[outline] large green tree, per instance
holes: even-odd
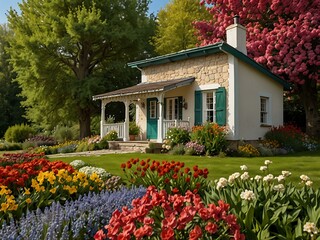
[[[107,1],[77,0],[25,0],[20,5],[21,14],[11,9],[8,17],[9,25],[15,35],[11,42],[11,60],[17,75],[17,80],[22,88],[22,93],[26,98],[24,104],[27,108],[27,117],[34,122],[49,125],[53,125],[66,120],[71,121],[78,120],[80,127],[80,139],[90,135],[90,119],[97,103],[92,103],[92,96],[96,94],[113,88],[122,87],[123,83],[129,84],[132,73],[127,69],[125,63],[139,57],[140,52],[145,52],[146,42],[148,42],[152,24],[152,20],[147,14],[149,0],[111,0]],[[121,73],[121,80],[117,77],[116,73]]]
[[[6,25],[0,25],[0,138],[3,136],[7,128],[12,125],[22,123],[27,121],[23,118],[24,110],[21,106],[20,102],[22,99],[19,95],[21,91],[17,82],[14,82],[15,75],[9,63],[9,55],[6,51],[6,48],[9,46],[8,39],[13,36],[13,32],[9,30]]]
[[[195,35],[195,30],[193,26],[194,21],[208,20],[211,15],[206,11],[205,7],[201,5],[199,0],[171,0],[164,8],[159,11],[157,18],[157,23],[158,23],[155,36],[153,39],[153,43],[155,47],[158,54],[165,54],[175,52],[186,49],[195,47],[198,41]]]

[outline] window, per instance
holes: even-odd
[[[178,119],[178,109],[179,111],[178,102],[178,98],[167,98],[166,101],[166,119],[169,120],[173,120]]]
[[[213,91],[209,91],[211,92],[203,92],[203,118],[204,122],[215,122],[215,92]]]
[[[260,97],[260,123],[263,124],[269,124],[269,98],[267,97]]]
[[[216,89],[207,90],[203,91],[195,91],[195,102],[194,115],[195,121],[194,125],[201,125],[205,122],[209,121],[210,122],[215,122],[221,126],[226,126],[226,90],[224,87],[220,87]]]
[[[156,100],[152,100],[151,102],[150,100],[150,114],[149,112],[150,116],[150,119],[156,119],[157,117],[157,108],[156,106],[157,102]]]

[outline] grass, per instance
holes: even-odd
[[[76,159],[80,159],[94,166],[103,168],[114,175],[124,176],[120,164],[132,158],[148,159],[155,160],[171,160],[184,162],[189,167],[197,165],[201,168],[208,168],[209,172],[208,178],[211,180],[219,179],[221,177],[226,177],[235,172],[242,172],[239,166],[247,164],[249,175],[253,177],[258,174],[261,175],[265,175],[259,170],[260,166],[264,165],[264,162],[267,158],[273,162],[269,167],[269,172],[275,176],[280,175],[282,170],[286,170],[292,172],[291,181],[296,184],[299,184],[300,180],[300,175],[304,174],[310,177],[316,188],[320,187],[320,151],[317,152],[307,152],[281,156],[248,158],[230,157],[220,158],[222,157],[190,156],[159,154],[131,153],[123,154],[109,154],[97,156],[84,156],[56,158],[53,156],[48,156],[53,160],[61,160],[69,163]]]

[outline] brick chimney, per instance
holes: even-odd
[[[234,24],[231,25],[226,28],[227,42],[230,45],[240,51],[246,55],[247,55],[246,42],[246,28],[239,23],[239,16],[237,15],[235,16],[234,17]]]

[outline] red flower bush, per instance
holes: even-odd
[[[29,162],[33,160],[34,159],[44,158],[45,157],[44,153],[37,154],[23,153],[4,153],[2,157],[0,157],[0,166],[5,166],[12,165],[18,163]]]
[[[157,191],[154,186],[149,186],[146,193],[142,198],[136,199],[132,201],[132,209],[129,210],[128,207],[123,207],[122,211],[116,210],[113,214],[109,223],[105,228],[107,232],[106,235],[102,229],[95,234],[95,239],[120,239],[161,239],[165,240],[182,239],[188,239],[192,240],[201,239],[230,239],[240,240],[245,239],[244,235],[240,233],[240,227],[237,223],[236,217],[229,213],[229,205],[220,200],[217,205],[213,204],[205,205],[198,194],[187,191],[185,195],[176,194],[172,195],[167,194],[166,190]]]
[[[74,172],[74,169],[68,164],[61,161],[57,161],[51,162],[45,159],[34,159],[32,161],[14,164],[11,166],[6,166],[4,167],[0,166],[0,185],[8,186],[13,192],[17,191],[23,187],[28,187],[31,183],[31,179],[39,174],[40,171],[44,172],[47,171],[54,171],[57,173],[59,169],[66,169],[70,173]]]
[[[160,190],[166,190],[167,193],[184,193],[188,190],[192,191],[201,195],[201,197],[208,185],[206,179],[209,173],[207,168],[201,169],[197,166],[195,166],[191,169],[185,166],[184,162],[166,161],[162,161],[161,163],[158,161],[152,161],[149,159],[146,160],[134,159],[133,158],[125,163],[121,163],[121,167],[125,173],[128,182],[134,185],[139,186],[156,186]]]

